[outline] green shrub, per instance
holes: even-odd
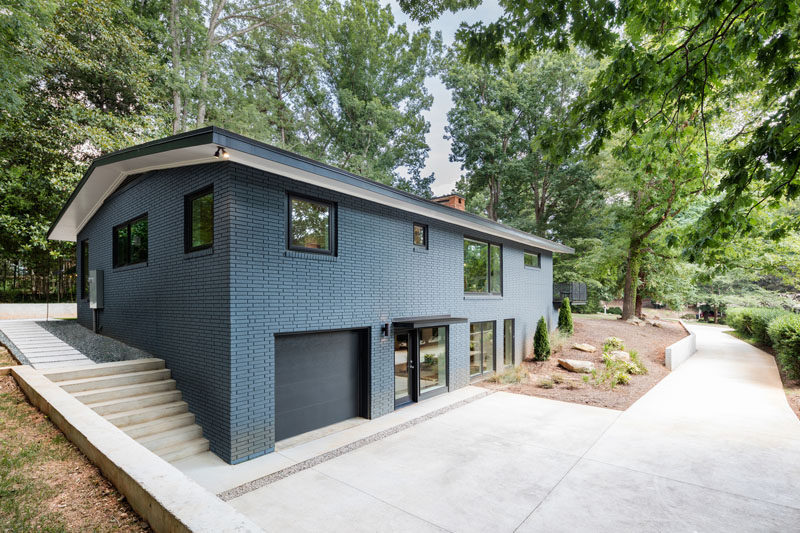
[[[772,343],[768,333],[768,327],[771,322],[779,317],[787,314],[787,312],[781,309],[772,309],[767,308],[755,310],[751,315],[750,326],[752,333],[752,337],[759,343],[770,347]]]
[[[558,330],[566,334],[571,335],[574,329],[569,298],[564,298],[560,310],[559,308],[558,323]]]
[[[607,309],[607,313],[609,314],[622,315],[622,308],[618,307],[611,307]]]
[[[791,379],[800,379],[800,315],[786,313],[771,322],[768,328],[768,333],[772,344],[776,350],[778,362]]]
[[[603,352],[605,353],[617,350],[624,350],[624,344],[622,340],[616,337],[610,337],[605,340],[603,347]]]
[[[638,356],[638,352],[632,350],[630,351],[631,361],[629,364],[628,371],[630,374],[639,375],[644,375],[649,372],[647,368]]]
[[[544,317],[541,317],[538,322],[536,331],[534,337],[534,359],[538,361],[543,361],[549,359],[551,352],[549,340],[549,335],[546,323]]]
[[[773,344],[768,332],[769,324],[776,319],[789,313],[781,309],[773,308],[741,308],[735,309],[728,313],[727,320],[728,324],[734,328],[738,333],[746,337],[754,339],[758,343],[769,346]]]

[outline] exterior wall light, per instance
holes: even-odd
[[[229,160],[230,158],[230,154],[222,147],[218,147],[214,155],[216,158],[220,158],[224,160]]]

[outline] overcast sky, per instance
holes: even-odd
[[[427,136],[427,142],[431,149],[422,175],[428,176],[432,171],[436,178],[432,188],[435,195],[449,194],[462,172],[459,163],[449,162],[450,142],[444,139],[444,128],[447,123],[447,113],[452,104],[449,92],[439,78],[428,78],[425,85],[434,98],[430,111],[425,113],[425,117],[430,123],[430,131]],[[490,22],[495,20],[502,14],[502,10],[497,4],[497,0],[487,0],[477,9],[461,11],[455,14],[447,13],[431,24],[431,30],[441,32],[444,45],[448,46],[452,44],[456,32],[461,22],[473,23],[479,21]],[[420,25],[413,22],[401,11],[396,1],[391,0],[390,4],[397,23],[406,23],[410,31],[418,30]]]

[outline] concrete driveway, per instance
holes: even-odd
[[[627,411],[621,412],[506,393],[495,393],[370,444],[233,499],[230,503],[269,531],[793,531],[800,529],[800,424],[786,402],[773,358],[729,336],[717,328],[697,326],[698,352]]]

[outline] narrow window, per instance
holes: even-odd
[[[504,322],[504,365],[509,366],[514,364],[514,341],[515,319],[506,319]]]
[[[413,245],[426,248],[428,247],[428,226],[420,223],[413,223]]]
[[[320,200],[316,200],[289,195],[288,249],[317,253],[335,254],[335,204]]]
[[[113,266],[117,267],[146,262],[148,257],[148,225],[147,214],[120,225],[113,228]]]
[[[502,249],[500,245],[464,238],[464,293],[477,293],[502,294]]]
[[[185,229],[185,253],[209,248],[213,245],[214,219],[213,187],[208,187],[185,197],[185,211],[184,215]]]
[[[525,267],[540,268],[541,261],[541,255],[537,253],[524,252],[524,263]]]
[[[494,364],[495,346],[494,342],[495,334],[495,321],[488,321],[486,322],[475,322],[470,324],[470,375],[475,376],[494,370]]]
[[[88,240],[83,240],[80,245],[81,263],[81,298],[88,298],[89,294],[88,282],[89,274],[89,245]]]

